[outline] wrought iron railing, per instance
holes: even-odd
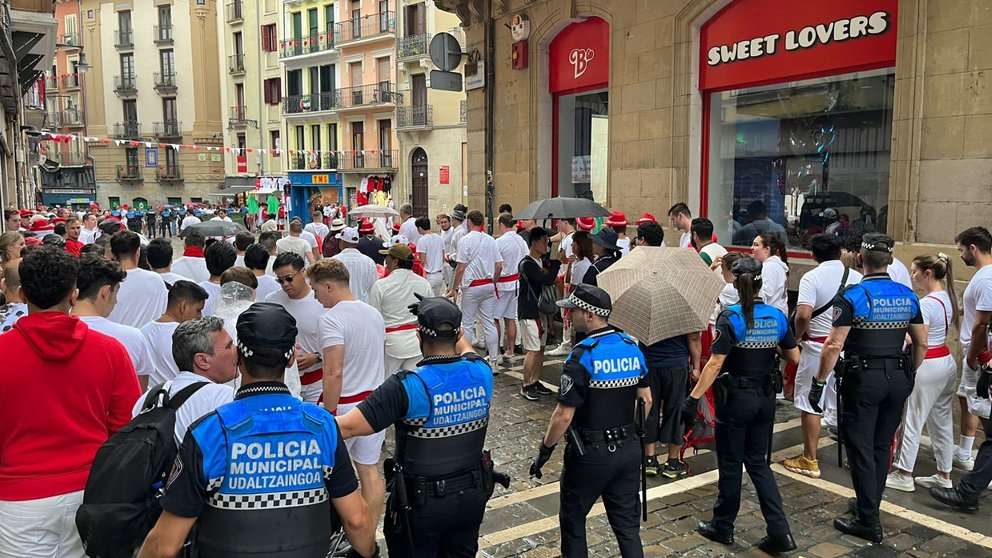
[[[341,21],[335,25],[335,33],[339,45],[349,42],[372,37],[395,34],[395,12],[387,11],[350,20]]]
[[[429,56],[429,47],[431,36],[427,33],[397,38],[397,58],[402,59]]]
[[[397,128],[424,128],[433,126],[433,109],[432,105],[397,107]]]
[[[395,90],[395,86],[392,82],[385,81],[372,84],[342,88],[337,90],[339,105],[342,108],[358,107],[368,105],[387,104],[395,104],[402,101],[402,95]]]
[[[181,137],[181,122],[177,120],[165,120],[167,121],[153,123],[153,134],[155,137],[166,138],[172,138]]]
[[[328,32],[318,34],[310,35],[299,38],[293,38],[280,41],[280,58],[286,58],[319,52],[330,51],[335,48],[334,33]]]
[[[382,170],[395,169],[398,161],[397,150],[366,150],[343,153],[339,158],[337,169],[344,172],[362,172],[370,170]]]
[[[135,120],[133,121],[127,121],[116,123],[114,125],[114,137],[122,139],[132,139],[139,138],[141,134],[141,123]]]

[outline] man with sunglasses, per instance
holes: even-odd
[[[323,392],[323,370],[320,328],[320,321],[327,311],[314,296],[303,271],[305,261],[297,252],[284,252],[277,257],[273,265],[276,280],[282,289],[269,295],[264,301],[281,305],[296,319],[298,331],[296,340],[297,362],[301,376],[301,397],[308,402],[318,402]]]

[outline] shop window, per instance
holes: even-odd
[[[749,247],[757,234],[772,233],[784,238],[790,248],[806,249],[811,235],[824,231],[843,237],[885,229],[888,199],[894,76],[888,69],[752,88],[709,93],[709,156],[707,201],[708,213],[723,244]]]
[[[585,198],[606,204],[607,200],[607,175],[609,155],[608,120],[608,91],[572,95],[562,95],[557,98],[558,116],[558,195]]]

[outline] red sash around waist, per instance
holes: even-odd
[[[395,326],[385,327],[385,333],[389,333],[403,331],[412,330],[416,330],[419,326],[415,323],[407,324]]]
[[[354,395],[348,396],[341,396],[339,399],[339,405],[344,404],[349,404],[358,403],[364,400],[371,395],[372,391],[366,391]]]
[[[819,337],[811,337],[806,334],[804,334],[802,338],[803,341],[809,341],[819,343],[825,343],[828,338],[827,336]]]
[[[926,353],[925,359],[933,359],[940,358],[951,355],[949,348],[945,345],[940,345],[940,346],[929,348]]]
[[[320,368],[311,372],[301,375],[300,380],[302,386],[310,385],[322,381],[323,370],[324,369]]]
[[[505,283],[514,282],[519,280],[519,273],[514,273],[514,274],[506,276],[501,277],[498,281],[500,283]]]

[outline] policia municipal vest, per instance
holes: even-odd
[[[865,357],[886,357],[895,358],[901,356],[906,334],[910,322],[919,311],[919,300],[910,288],[891,280],[887,275],[867,276],[859,284],[848,286],[841,294],[853,308],[851,328],[845,343],[845,359],[855,355]]]
[[[733,305],[722,311],[720,316],[726,319],[730,324],[733,337],[730,341],[733,349],[726,357],[722,369],[735,377],[753,379],[764,379],[775,367],[776,349],[789,330],[786,316],[778,308],[759,302],[754,306],[752,327],[748,328],[747,323],[740,304]]]
[[[326,553],[330,538],[339,521],[331,505],[325,483],[335,465],[334,459],[338,437],[336,424],[331,416],[312,404],[302,403],[288,394],[265,394],[236,400],[217,409],[216,418],[209,417],[195,427],[194,433],[203,454],[203,472],[209,489],[218,488],[208,498],[199,520],[198,549],[200,558],[279,554],[288,557],[310,557]]]
[[[572,424],[576,429],[600,431],[633,424],[633,403],[637,397],[637,385],[647,372],[643,355],[633,339],[619,332],[611,331],[588,337],[576,344],[569,359],[578,358],[579,362],[590,374],[587,395],[583,405],[576,408]]]

